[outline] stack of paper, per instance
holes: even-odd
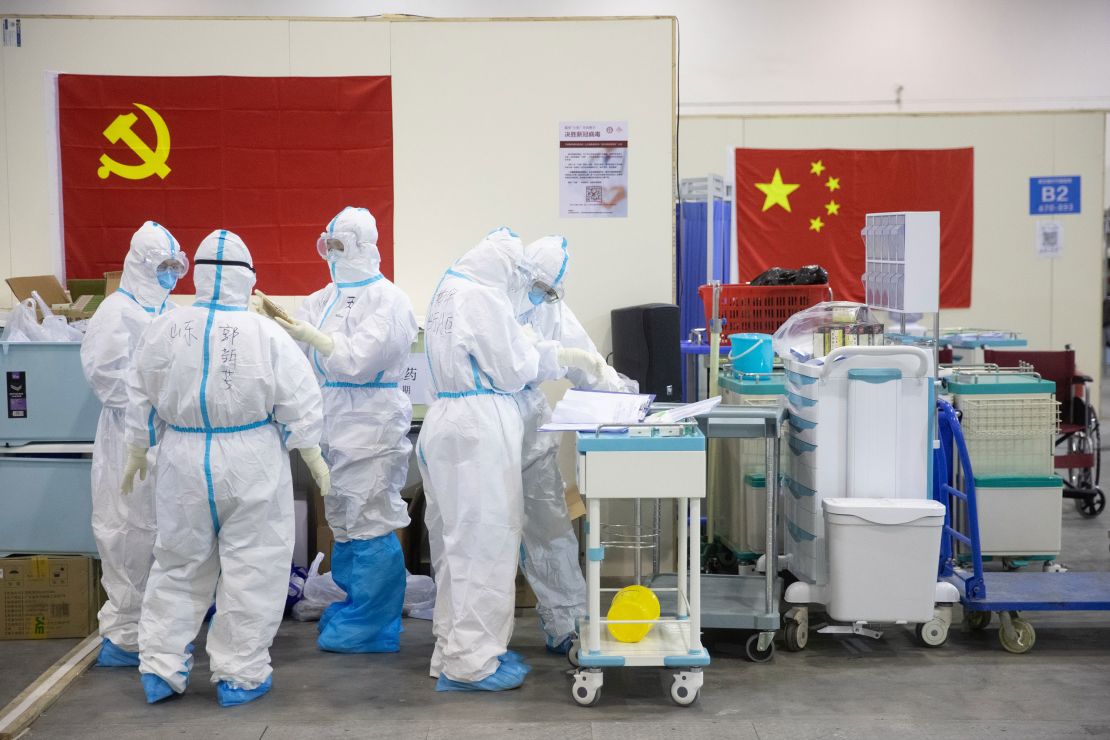
[[[721,403],[721,396],[716,396],[711,398],[665,410],[651,415],[646,421],[661,424],[670,423],[675,423],[709,412]]]
[[[654,394],[632,394],[597,391],[572,390],[567,391],[564,397],[554,407],[551,422],[541,427],[540,431],[581,431],[593,430],[599,425],[624,425],[638,423],[642,421],[654,399]]]

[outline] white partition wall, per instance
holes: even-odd
[[[551,232],[567,235],[572,253],[567,296],[598,344],[609,345],[609,310],[623,305],[672,300],[675,85],[672,18],[486,21],[482,20],[426,21],[407,19],[150,19],[23,18],[21,48],[0,48],[0,165],[0,276],[60,273],[59,220],[48,92],[52,73],[179,75],[392,75],[393,98],[396,282],[408,292],[418,313],[423,312],[437,279],[455,258],[495,226],[510,225],[528,240]],[[627,120],[629,125],[629,212],[622,219],[561,219],[558,212],[558,123],[575,120]],[[10,305],[10,292],[0,286],[0,309]]]

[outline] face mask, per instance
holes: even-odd
[[[178,280],[177,276],[173,271],[160,269],[157,273],[157,283],[163,288],[167,290],[173,290]]]

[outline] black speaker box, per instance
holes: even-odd
[[[682,400],[679,307],[671,304],[654,303],[611,310],[611,321],[613,348],[613,365],[617,371],[637,381],[642,393],[653,393],[659,402],[678,402]]]

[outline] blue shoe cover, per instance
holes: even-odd
[[[141,673],[141,681],[148,704],[153,704],[168,698],[174,696],[176,692],[166,681],[156,674],[148,673]]]
[[[555,639],[547,635],[545,644],[547,651],[555,654],[564,655],[568,654],[574,639],[572,635],[568,635],[556,644]]]
[[[104,637],[96,665],[102,667],[136,667],[140,665],[138,653],[125,650],[119,647]]]
[[[223,707],[231,707],[251,702],[267,694],[272,687],[272,674],[261,684],[255,688],[251,689],[234,688],[225,681],[219,681],[217,685],[217,695],[218,703]]]
[[[450,680],[445,674],[441,674],[436,685],[436,692],[504,691],[517,688],[523,684],[525,676],[532,669],[523,663],[502,662],[494,673],[484,679],[474,682]]]
[[[502,663],[515,663],[525,665],[527,665],[523,656],[518,651],[508,650],[497,658]]]
[[[348,593],[345,600],[329,607],[320,623],[317,645],[321,650],[343,653],[381,653],[399,651],[402,628],[402,612],[407,578],[403,555],[396,534],[392,533],[368,540],[353,540],[336,547],[342,573],[332,576]]]
[[[345,599],[331,604],[325,609],[318,622],[318,632],[322,632],[330,621],[342,607],[350,604],[352,599],[349,593],[351,572],[354,556],[350,541],[346,542],[334,542],[331,554],[331,572],[334,583],[341,589],[348,594]]]

